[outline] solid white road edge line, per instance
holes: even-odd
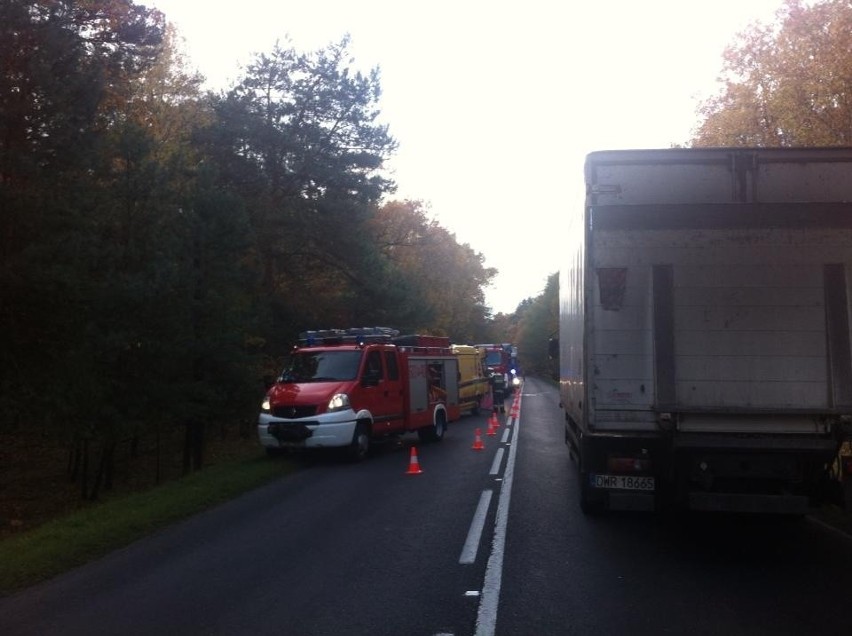
[[[515,443],[511,445],[498,504],[492,550],[487,563],[481,598],[476,623],[476,636],[493,636],[495,632],[502,576],[503,559],[505,546],[507,525],[514,471],[514,467],[518,444],[518,431],[516,427],[515,438]],[[519,426],[520,418],[518,417],[515,424]]]
[[[464,545],[459,560],[459,564],[471,564],[475,562],[477,552],[493,492],[492,490],[486,490],[481,493],[479,502],[475,513]]]
[[[498,474],[504,453],[505,448],[498,448],[493,462],[489,474],[494,475]]]

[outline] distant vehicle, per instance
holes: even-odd
[[[474,345],[486,352],[486,357],[485,361],[487,373],[490,375],[494,373],[503,373],[508,375],[517,365],[517,347],[510,343],[486,343]],[[521,383],[515,384],[510,381],[509,388],[510,393]]]
[[[258,420],[259,441],[271,455],[284,449],[345,448],[352,459],[359,460],[366,456],[373,440],[415,431],[423,441],[441,441],[449,423],[459,418],[458,358],[451,352],[449,338],[420,335],[400,336],[396,330],[378,327],[308,331],[300,334],[300,343],[292,352],[286,367],[264,398]]]
[[[716,149],[596,151],[586,157],[586,206],[568,231],[560,280],[560,397],[565,417],[565,439],[579,467],[581,508],[654,509],[670,503],[691,509],[802,514],[832,494],[849,494],[848,459],[839,460],[839,453],[852,433],[852,354],[850,324],[852,282],[852,150],[840,148]]]
[[[459,403],[461,411],[470,411],[473,415],[477,414],[485,397],[489,391],[489,385],[485,367],[485,351],[470,345],[451,345],[451,351],[458,358],[459,368]]]

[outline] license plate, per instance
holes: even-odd
[[[609,475],[596,474],[590,474],[590,484],[593,488],[615,490],[628,490],[651,491],[655,491],[655,478],[646,476]]]
[[[268,427],[268,433],[277,439],[280,443],[289,442],[301,442],[312,436],[312,431],[303,424],[272,423]]]

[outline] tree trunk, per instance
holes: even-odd
[[[91,501],[96,501],[98,498],[104,474],[106,457],[106,441],[103,446],[101,453],[91,490],[86,498]]]
[[[115,458],[117,442],[114,439],[109,441],[105,450],[106,456],[104,470],[104,482],[103,486],[105,491],[109,491],[113,488],[115,472]]]
[[[183,453],[183,473],[187,474],[192,471],[201,470],[203,463],[204,429],[205,427],[204,422],[194,418],[185,421],[185,433]]]
[[[82,442],[79,437],[75,437],[73,445],[69,450],[68,475],[70,483],[75,483],[80,473],[82,454],[81,452]]]
[[[82,443],[81,479],[81,498],[85,500],[87,496],[88,488],[89,453],[89,442],[88,438],[83,438]]]
[[[156,455],[155,485],[159,485],[161,478],[161,449],[160,424],[158,420],[155,429],[155,449]]]
[[[192,436],[191,423],[189,420],[183,423],[185,431],[183,449],[183,462],[182,469],[183,475],[187,475],[191,470],[191,462],[192,458],[191,449]]]
[[[203,467],[203,456],[205,432],[205,423],[202,421],[194,421],[194,441],[193,448],[194,470],[201,470]]]
[[[98,499],[101,489],[108,490],[112,488],[114,468],[114,455],[116,444],[114,439],[109,439],[104,442],[98,467],[88,499],[95,502]]]

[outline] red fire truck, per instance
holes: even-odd
[[[271,455],[286,449],[341,448],[354,460],[364,459],[373,440],[416,431],[423,441],[441,441],[449,423],[459,418],[458,360],[451,350],[449,338],[423,335],[399,335],[398,331],[388,328],[374,327],[309,331],[302,333],[277,381],[269,388],[261,406],[258,424],[259,441]]]
[[[510,343],[487,343],[485,344],[477,344],[476,347],[486,352],[485,364],[489,374],[499,373],[500,374],[506,374],[508,382],[508,390],[512,393],[520,384],[520,379],[517,370],[517,348]]]

